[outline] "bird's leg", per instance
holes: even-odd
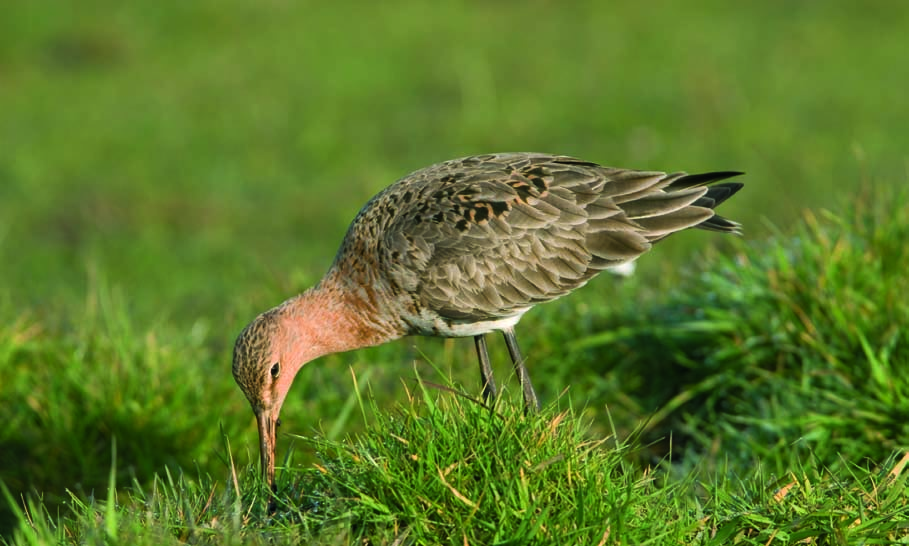
[[[497,391],[488,354],[484,334],[474,336],[477,355],[479,360],[481,377],[483,388],[483,398],[485,404],[492,400],[494,401],[497,395]]]
[[[514,367],[517,376],[521,385],[525,407],[525,413],[532,411],[538,411],[540,408],[540,404],[531,382],[529,375],[518,347],[514,331],[512,328],[505,328],[503,332],[505,339]]]

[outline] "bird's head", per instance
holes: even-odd
[[[258,425],[261,465],[263,474],[270,485],[274,486],[276,433],[280,411],[300,364],[288,337],[277,310],[273,310],[260,315],[243,330],[235,343],[232,368],[234,378],[250,403]]]
[[[359,317],[358,307],[343,299],[343,293],[316,287],[256,317],[240,334],[235,344],[233,358],[233,376],[250,403],[258,426],[262,471],[270,485],[274,487],[276,431],[282,406],[297,373],[305,364],[320,356],[378,344],[399,336],[404,333],[364,323]]]

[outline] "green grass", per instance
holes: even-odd
[[[497,537],[552,543],[556,532],[575,533],[577,543],[606,543],[705,544],[882,543],[906,539],[905,453],[909,447],[906,244],[909,228],[906,165],[909,73],[901,70],[909,8],[885,2],[766,3],[747,5],[710,0],[613,6],[600,2],[408,2],[320,4],[246,1],[175,3],[90,1],[73,4],[11,3],[0,18],[0,477],[8,494],[0,504],[0,536],[7,542],[260,542],[302,539],[330,542],[494,542]],[[298,434],[272,517],[256,480],[255,423],[228,370],[232,340],[250,317],[314,283],[329,264],[349,221],[369,197],[397,177],[435,161],[475,152],[549,150],[620,166],[668,170],[744,169],[746,187],[722,211],[746,226],[742,241],[699,232],[674,236],[641,261],[638,276],[622,281],[603,276],[573,295],[528,313],[517,332],[546,411],[532,420],[514,413],[520,398],[512,379],[495,417],[447,391],[424,394],[415,378],[479,394],[471,341],[414,339],[319,360],[303,369],[284,408],[279,461]],[[490,347],[500,382],[512,374],[500,339]],[[545,442],[528,446],[558,418],[562,420]],[[414,462],[407,444],[434,454]]]
[[[629,411],[638,414],[660,407],[647,424],[657,438],[672,434],[676,449],[681,443],[704,451],[718,450],[744,466],[755,457],[777,461],[775,471],[783,473],[791,462],[773,457],[791,447],[809,453],[826,465],[835,465],[840,457],[854,464],[880,461],[894,450],[906,450],[909,434],[909,382],[899,370],[909,362],[909,334],[907,330],[909,277],[902,273],[909,251],[902,242],[909,233],[908,195],[904,189],[878,188],[842,207],[840,215],[827,211],[806,214],[804,222],[789,233],[778,233],[770,240],[741,245],[730,253],[712,255],[696,276],[647,309],[633,304],[593,327],[601,332],[569,342],[594,358],[607,352],[620,363],[601,370],[622,379],[623,390],[632,400]]]
[[[51,414],[44,429],[64,440],[90,441],[93,411],[123,425],[112,437],[144,436],[153,452],[170,440],[149,431],[166,429],[176,440],[190,438],[214,451],[220,462],[207,472],[179,473],[192,463],[176,458],[147,483],[134,477],[120,493],[113,484],[124,482],[122,464],[96,465],[106,447],[96,438],[81,470],[106,493],[67,491],[58,516],[47,507],[62,504],[48,495],[20,503],[5,489],[14,516],[11,543],[171,542],[252,543],[299,541],[324,543],[785,544],[806,540],[816,544],[909,544],[909,498],[905,468],[909,460],[909,381],[900,371],[909,366],[909,344],[899,324],[907,315],[905,276],[895,275],[907,251],[900,243],[909,228],[905,191],[883,190],[880,202],[856,201],[844,216],[809,214],[792,236],[736,245],[734,253],[705,255],[698,273],[684,279],[672,297],[611,310],[606,322],[573,342],[572,354],[599,361],[608,350],[617,363],[604,371],[603,386],[615,380],[627,386],[617,405],[600,406],[597,384],[573,384],[538,415],[524,416],[512,392],[490,410],[472,397],[473,388],[458,383],[436,386],[417,377],[389,389],[399,398],[391,408],[379,407],[372,368],[343,382],[350,393],[338,406],[339,425],[328,432],[283,435],[280,442],[296,446],[287,452],[274,497],[261,483],[255,464],[238,466],[224,431],[184,418],[185,430],[171,423],[138,414],[123,399],[163,408],[180,401],[155,400],[156,390],[113,380],[102,393],[74,392],[78,378],[35,377],[48,391],[48,407],[79,408],[82,419]],[[133,338],[114,298],[100,297],[101,329],[86,327],[98,350],[151,370],[150,362],[170,361],[179,368],[182,359],[164,358],[168,345],[150,341],[134,346],[113,341]],[[142,453],[117,450],[115,461],[142,461]],[[643,420],[627,414],[650,405],[658,409]],[[6,431],[13,438],[31,428],[15,422]],[[29,328],[20,328],[6,340],[24,339]],[[676,389],[652,378],[672,375]],[[339,430],[363,429],[338,441]],[[61,479],[36,465],[27,470]]]
[[[278,543],[373,544],[788,544],[803,541],[813,544],[909,544],[909,491],[905,469],[909,455],[870,469],[851,465],[835,475],[809,458],[782,476],[770,476],[762,466],[741,477],[705,473],[703,481],[667,479],[667,461],[653,469],[628,462],[634,446],[611,437],[593,440],[573,410],[547,406],[541,414],[526,419],[513,405],[492,411],[472,400],[421,390],[390,412],[382,412],[367,432],[340,443],[319,438],[297,438],[317,451],[319,461],[306,467],[291,466],[279,478],[279,494],[272,500],[253,469],[223,469],[222,479],[163,476],[145,488],[136,482],[126,495],[115,493],[113,468],[106,501],[72,498],[71,512],[59,520],[51,516],[35,501],[18,510],[19,526],[13,533],[14,543],[160,543],[251,544]]]

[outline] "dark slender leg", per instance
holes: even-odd
[[[480,366],[480,370],[483,387],[483,399],[485,403],[495,399],[497,395],[497,391],[487,350],[484,334],[474,336],[475,344]]]
[[[514,331],[511,327],[503,330],[504,337],[512,360],[516,374],[522,387],[523,397],[525,405],[525,413],[532,411],[538,411],[540,408],[540,404],[531,382],[529,375],[518,347]]]

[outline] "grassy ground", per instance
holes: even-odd
[[[893,3],[650,3],[646,9],[595,2],[303,4],[279,2],[114,3],[90,1],[58,6],[26,1],[4,6],[0,34],[0,476],[10,500],[0,511],[0,537],[9,542],[96,542],[138,536],[164,541],[259,542],[297,537],[328,542],[493,542],[510,538],[543,543],[567,534],[578,544],[657,543],[887,543],[907,536],[904,454],[909,447],[907,367],[906,240],[909,230],[907,186],[907,76],[901,67],[909,9]],[[554,151],[621,166],[669,170],[747,170],[746,187],[723,211],[747,225],[744,242],[691,232],[662,243],[631,280],[598,279],[576,295],[529,313],[519,332],[539,392],[551,404],[539,418],[525,420],[509,409],[517,398],[513,382],[496,418],[446,391],[422,392],[415,377],[477,395],[477,371],[470,341],[414,339],[321,360],[303,370],[284,409],[280,458],[298,434],[273,516],[265,512],[252,465],[257,451],[251,414],[229,373],[233,337],[253,315],[314,283],[327,266],[350,218],[370,195],[408,171],[452,156],[507,150]],[[492,342],[499,377],[509,376],[503,344]]]

